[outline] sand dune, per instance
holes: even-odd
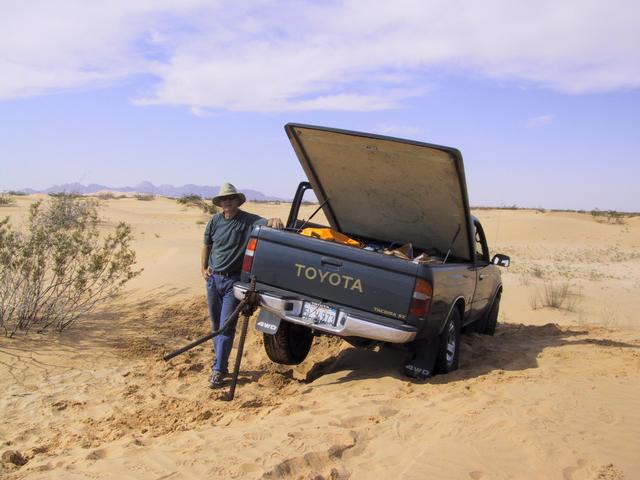
[[[465,335],[459,371],[421,383],[409,382],[398,372],[404,354],[397,349],[358,350],[335,338],[317,337],[309,359],[295,368],[273,365],[262,352],[261,337],[250,329],[235,402],[224,402],[223,393],[206,388],[211,352],[202,346],[165,364],[160,355],[207,332],[209,327],[198,269],[199,249],[206,216],[194,208],[185,208],[166,198],[147,202],[125,199],[107,201],[105,213],[112,223],[121,219],[133,224],[137,254],[144,273],[132,282],[123,298],[82,320],[64,334],[0,339],[0,389],[2,476],[6,478],[312,478],[316,479],[405,478],[495,478],[628,479],[640,477],[640,410],[640,330],[638,324],[640,273],[640,218],[629,219],[625,225],[600,224],[588,215],[526,211],[481,210],[474,213],[483,221],[492,250],[510,254],[514,263],[504,274],[505,288],[499,326],[495,336]],[[535,301],[553,282],[566,282],[570,291],[568,309],[538,308]],[[246,209],[267,216],[287,216],[288,205],[249,204]],[[22,216],[31,198],[20,198],[17,206],[0,209],[0,215]],[[21,467],[9,461],[13,450],[29,461]]]

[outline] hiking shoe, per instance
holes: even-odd
[[[216,371],[214,371],[211,375],[209,379],[209,388],[213,389],[217,389],[222,387],[223,386],[223,382],[226,376],[226,374],[222,372]]]

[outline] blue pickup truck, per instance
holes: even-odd
[[[462,330],[470,330],[485,334],[494,334],[503,286],[499,267],[509,266],[509,256],[498,254],[491,259],[482,225],[470,214],[462,156],[459,151],[452,148],[370,134],[298,124],[286,124],[285,129],[308,180],[300,184],[293,200],[285,231],[258,226],[253,231],[246,252],[241,281],[235,285],[235,297],[243,299],[251,276],[255,276],[261,312],[256,323],[257,329],[263,332],[266,353],[272,361],[282,364],[298,364],[306,358],[316,334],[338,335],[356,346],[369,347],[377,343],[405,344],[407,353],[403,371],[410,377],[426,378],[435,373],[447,373],[457,369]],[[300,206],[307,190],[312,190],[329,225],[321,225],[299,218]],[[310,227],[323,227],[355,239],[361,248],[300,234]],[[400,245],[405,247],[401,255],[394,254]]]

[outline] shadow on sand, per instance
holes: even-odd
[[[475,334],[467,334],[463,336],[461,348],[459,370],[448,375],[436,375],[427,381],[433,384],[448,383],[478,377],[494,371],[519,371],[538,368],[538,357],[546,348],[582,345],[596,345],[602,347],[640,349],[640,344],[633,344],[602,338],[593,338],[594,333],[587,330],[548,324],[540,326],[516,324],[500,324],[494,337]],[[400,370],[406,353],[400,348],[383,348],[378,351],[353,348],[345,349],[337,355],[315,364],[307,374],[306,382],[312,382],[325,375],[348,370],[348,374],[339,378],[335,383],[341,383],[362,379],[390,377],[407,380]]]
[[[63,332],[48,332],[38,333],[35,328],[26,334],[19,332],[12,338],[0,337],[0,353],[12,357],[20,364],[28,364],[37,369],[59,372],[72,369],[72,367],[60,365],[48,359],[65,352],[71,355],[79,354],[97,349],[104,354],[103,347],[111,348],[125,345],[135,338],[156,337],[163,326],[159,324],[159,315],[168,298],[185,293],[189,289],[159,288],[134,301],[130,300],[137,292],[121,296],[95,311],[80,318]],[[195,324],[201,323],[204,332],[208,327],[208,323],[202,320],[200,312],[192,311]],[[170,332],[163,332],[162,337],[171,337]],[[9,363],[0,360],[0,364],[9,367]],[[206,312],[206,302],[202,299],[203,308]]]

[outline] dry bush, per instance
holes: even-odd
[[[534,264],[531,268],[531,274],[535,277],[540,279],[544,278],[545,274],[545,270],[540,266]]]
[[[537,310],[542,308],[543,307],[539,292],[536,288],[529,296],[529,303],[532,310]]]
[[[525,286],[529,286],[531,282],[531,281],[528,275],[524,273],[521,273],[519,277],[519,281],[520,285]]]
[[[96,197],[101,200],[108,200],[115,199],[117,198],[115,194],[111,192],[103,192],[98,194],[97,193]]]
[[[192,194],[188,194],[180,197],[176,199],[177,203],[184,205],[187,205],[196,204],[201,201],[202,201],[202,197],[199,195]]]
[[[0,207],[5,206],[11,206],[16,204],[15,199],[13,199],[10,195],[6,193],[2,193],[1,195],[0,193]]]
[[[198,195],[190,194],[176,199],[177,203],[182,205],[189,206],[194,206],[202,209],[204,213],[212,215],[217,213],[217,208],[211,201],[207,201]]]
[[[602,211],[596,208],[590,212],[595,221],[602,223],[606,222],[612,224],[626,224],[626,214],[615,210]]]
[[[82,197],[82,194],[81,194],[77,192],[52,192],[47,194],[50,195],[48,196],[55,198],[77,198]]]
[[[613,210],[607,212],[607,221],[610,223],[620,224],[624,224],[626,223],[625,216],[624,214]]]
[[[569,295],[570,287],[568,282],[555,283],[553,282],[549,282],[544,284],[544,305],[554,308],[561,308],[567,300]]]
[[[0,222],[0,326],[8,337],[19,331],[27,332],[34,328],[40,331],[53,330],[62,331],[81,316],[92,310],[100,303],[118,293],[127,282],[139,274],[142,270],[135,270],[135,252],[130,248],[131,234],[130,226],[120,222],[113,231],[100,238],[99,231],[98,200],[62,195],[54,197],[46,204],[41,201],[32,204],[25,232],[14,230],[7,217]]]
[[[137,200],[144,201],[151,201],[155,199],[155,195],[151,194],[135,194],[134,196]]]
[[[529,301],[531,308],[535,310],[546,307],[574,311],[578,294],[572,291],[569,282],[558,282],[548,281],[543,284],[542,290],[536,289],[530,296]]]

